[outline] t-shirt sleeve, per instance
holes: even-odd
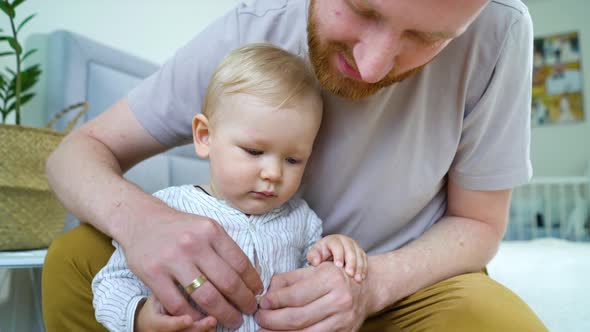
[[[530,159],[530,115],[532,83],[532,61],[533,39],[531,18],[527,12],[523,12],[519,19],[512,23],[504,41],[498,58],[484,94],[471,110],[465,114],[459,147],[448,176],[461,187],[471,190],[495,190],[508,189],[528,182],[533,174]]]
[[[231,50],[239,46],[238,12],[235,8],[219,18],[207,27],[182,48],[156,72],[130,91],[127,97],[131,109],[142,126],[157,140],[167,146],[174,146],[191,142],[192,118],[201,111],[202,100],[212,73],[225,55]]]

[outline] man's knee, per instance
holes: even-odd
[[[439,307],[439,311],[434,314],[441,317],[441,326],[445,326],[450,331],[479,331],[483,332],[502,331],[543,332],[548,330],[525,302],[509,289],[481,273],[458,276],[457,284],[449,292],[446,305]]]
[[[110,243],[111,240],[105,235],[88,224],[81,224],[81,225],[61,235],[54,240],[48,250],[44,266],[45,271],[51,272],[54,268],[62,272],[76,270],[82,273],[88,273],[93,275],[105,265],[114,249]]]
[[[421,290],[390,307],[385,309],[382,313],[367,320],[361,329],[362,332],[393,332],[436,331],[469,332],[473,331],[484,332],[510,331],[529,332],[546,332],[547,330],[539,319],[525,303],[511,291],[493,280],[483,273],[469,273],[445,280]]]
[[[92,300],[91,282],[93,277],[107,262],[114,249],[111,244],[109,238],[85,223],[55,238],[48,250],[42,273],[42,291],[43,313],[47,331],[83,330],[90,331],[100,331],[104,330],[94,319]]]

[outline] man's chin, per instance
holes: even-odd
[[[358,79],[349,77],[338,72],[336,73],[332,73],[325,75],[320,75],[325,77],[319,77],[320,85],[326,90],[333,94],[343,98],[354,100],[360,100],[372,96],[382,89],[396,83],[396,81],[392,81],[372,83],[367,83]]]
[[[320,84],[323,88],[331,93],[346,99],[359,100],[372,96],[381,90],[403,81],[408,78],[415,75],[423,69],[424,65],[399,74],[390,76],[376,83],[369,83],[353,78],[346,76],[338,71],[327,73],[317,73]]]
[[[354,100],[360,100],[372,96],[382,89],[381,87],[375,87],[365,83],[360,82],[338,83],[331,82],[326,84],[321,84],[323,88],[333,94],[343,98]]]

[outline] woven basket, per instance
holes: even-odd
[[[66,215],[66,211],[62,204],[58,201],[49,187],[45,174],[44,167],[48,155],[55,149],[62,139],[73,127],[77,121],[88,109],[88,103],[80,103],[71,106],[54,116],[46,128],[38,128],[15,125],[6,125],[0,124],[0,250],[17,250],[46,248],[63,228]],[[78,109],[78,113],[68,124],[64,132],[50,129],[62,115],[74,109]]]

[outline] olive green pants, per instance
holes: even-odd
[[[415,293],[367,320],[361,328],[361,332],[426,331],[478,332],[531,331],[547,331],[543,324],[523,301],[509,290],[481,272],[462,275],[440,282]],[[47,332],[82,331],[106,331],[95,319],[92,304],[91,282],[93,277],[106,263],[114,250],[108,237],[88,225],[84,224],[58,237],[52,244],[48,252],[43,269],[42,288],[43,313]]]

